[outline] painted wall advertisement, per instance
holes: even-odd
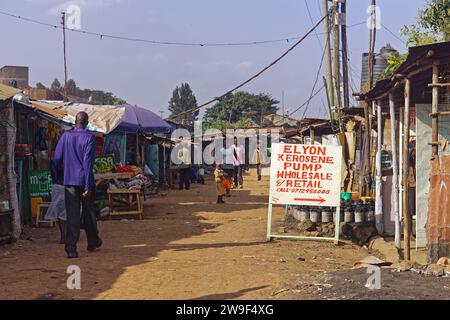
[[[335,207],[340,206],[342,147],[340,146],[304,145],[296,144],[273,144],[272,147],[270,183],[270,193],[269,200],[271,204],[282,204]]]

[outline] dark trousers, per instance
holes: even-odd
[[[243,185],[243,173],[245,166],[246,165],[241,165],[239,166],[234,166],[234,170],[233,177],[235,187],[237,187],[239,185]]]
[[[83,197],[84,187],[80,186],[65,186],[65,203],[67,216],[65,248],[66,252],[72,252],[76,251],[78,239],[79,241],[81,221],[83,221],[83,226],[85,230],[87,238],[88,246],[94,246],[98,243],[99,239],[96,219],[92,209],[93,199],[94,195],[92,194],[88,197]],[[80,214],[80,207],[82,204],[82,209]]]
[[[179,185],[179,189],[183,189],[184,186],[186,189],[190,189],[191,169],[189,168],[181,168],[183,169],[179,169],[180,174]]]
[[[256,167],[257,171],[257,175],[258,181],[261,180],[262,173],[262,169],[261,164],[257,164]]]

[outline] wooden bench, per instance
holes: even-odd
[[[107,191],[110,210],[110,219],[112,216],[131,215],[135,215],[139,216],[139,220],[143,218],[143,204],[141,200],[141,190],[139,189],[127,190],[129,189],[108,189]],[[127,206],[126,211],[121,211],[115,210],[114,201],[123,203]]]

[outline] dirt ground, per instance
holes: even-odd
[[[57,243],[59,234],[57,228],[30,228],[26,230],[25,239],[14,244],[0,247],[0,299],[313,299],[342,298],[340,294],[318,295],[316,283],[324,283],[326,277],[344,271],[342,279],[349,276],[346,272],[357,261],[368,255],[368,250],[349,243],[344,243],[338,246],[325,242],[279,240],[266,243],[268,184],[267,176],[260,182],[256,181],[254,172],[250,171],[245,177],[245,188],[233,191],[231,198],[225,198],[226,204],[216,204],[215,189],[212,181],[208,180],[206,185],[193,184],[189,191],[165,190],[145,202],[145,220],[108,220],[99,222],[100,234],[104,241],[103,247],[97,252],[87,253],[84,233],[79,244],[79,258],[70,260],[66,258],[63,246]],[[67,267],[74,264],[81,268],[81,290],[70,290],[66,289]],[[274,215],[281,217],[284,209],[277,208]],[[361,290],[367,291],[362,283]]]

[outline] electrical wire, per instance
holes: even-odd
[[[406,42],[397,35],[386,26],[387,25],[382,24],[382,27],[386,30],[394,37],[402,43],[402,44],[406,46]]]
[[[220,100],[220,99],[244,86],[255,79],[261,75],[280,61],[285,57],[300,44],[327,18],[329,17],[330,13],[329,11],[328,14],[321,18],[305,35],[292,46],[276,59],[257,73],[245,81],[236,86],[225,93],[206,102],[194,108],[184,111],[180,113],[169,116],[167,119],[173,119],[185,114],[191,113],[196,111],[216,101]]]
[[[66,30],[77,33],[94,36],[97,36],[101,39],[107,38],[111,39],[144,43],[159,45],[188,46],[210,47],[231,46],[242,46],[259,45],[275,43],[288,43],[302,38],[303,37],[296,36],[258,41],[238,42],[224,42],[210,43],[206,42],[194,43],[184,42],[162,41],[147,39],[133,37],[121,36],[96,32],[80,29],[65,28]],[[33,19],[10,13],[4,11],[0,11],[0,14],[6,16],[13,18],[48,27],[55,29],[63,29],[63,26],[48,23]],[[365,21],[349,26],[349,28],[365,24]],[[318,33],[315,35],[320,35],[325,33]]]
[[[308,14],[310,20],[312,25],[314,24],[314,21],[308,4],[307,0],[304,0],[305,4]],[[315,32],[314,32],[319,44],[319,45],[322,50],[323,46],[322,43],[316,30]]]

